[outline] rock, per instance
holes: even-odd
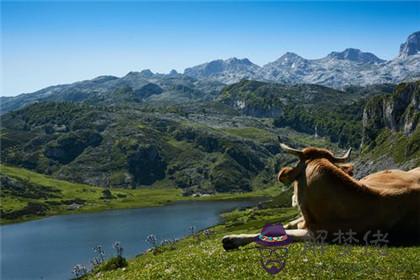
[[[231,58],[226,60],[221,60],[221,59],[212,61],[189,68],[185,69],[184,73],[185,75],[199,79],[207,79],[216,80],[228,84],[237,82],[243,79],[253,77],[258,69],[260,68],[258,65],[254,64],[247,58],[241,59],[235,58]]]
[[[137,184],[146,185],[152,185],[155,181],[165,178],[166,164],[160,155],[158,150],[155,146],[151,145],[142,145],[134,152],[128,157],[129,172],[133,175],[133,179],[136,186]]]
[[[395,132],[402,132],[406,135],[410,135],[416,128],[419,120],[420,108],[420,82],[410,83],[400,84],[394,93],[390,95],[371,98],[364,109],[363,116],[363,136],[362,145],[368,145],[378,136],[378,132],[383,129],[389,129]]]
[[[79,209],[82,205],[75,203],[73,203],[69,205],[67,207],[68,210],[75,210]]]
[[[379,58],[373,54],[368,52],[362,52],[361,50],[352,48],[348,48],[342,52],[334,52],[330,53],[327,57],[334,59],[347,60],[356,62],[361,63],[369,63],[367,64],[382,63],[386,61]]]
[[[413,33],[407,38],[407,41],[400,46],[400,52],[399,56],[405,58],[409,56],[415,55],[419,53],[420,51],[420,31]]]

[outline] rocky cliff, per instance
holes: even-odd
[[[385,96],[378,96],[370,99],[365,108],[363,114],[363,145],[370,145],[378,135],[377,135],[380,130],[387,129],[393,132],[399,132],[409,137],[416,129],[420,115],[420,81],[410,83],[403,83],[398,86],[393,94]]]
[[[418,125],[420,118],[420,81],[415,82],[398,84],[393,94],[373,97],[367,103],[363,112],[363,130],[362,151],[360,159],[357,162],[357,167],[356,176],[361,177],[375,171],[392,168],[410,169],[420,165],[420,126]]]

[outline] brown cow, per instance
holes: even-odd
[[[352,150],[348,151],[344,157],[336,157],[328,150],[316,148],[306,148],[300,151],[281,144],[282,149],[299,157],[300,161],[295,168],[285,167],[279,173],[278,179],[285,183],[297,182],[297,199],[305,221],[306,229],[296,230],[290,230],[286,232],[297,240],[305,239],[312,232],[327,230],[331,238],[333,233],[340,231],[345,232],[351,230],[361,235],[370,231],[375,231],[379,230],[383,233],[388,233],[388,239],[392,242],[398,243],[413,242],[420,242],[420,167],[407,172],[399,170],[389,170],[375,173],[357,181],[335,165],[347,161]],[[232,249],[251,242],[253,234],[245,236],[226,236],[223,240],[225,249]]]

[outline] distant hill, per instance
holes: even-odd
[[[3,113],[18,109],[30,104],[47,101],[60,102],[82,102],[92,104],[96,104],[100,103],[108,106],[125,103],[137,104],[148,103],[179,103],[201,100],[211,100],[225,85],[216,81],[198,80],[190,77],[172,72],[169,74],[155,74],[148,70],[144,70],[140,72],[130,72],[126,76],[119,78],[112,76],[101,76],[94,79],[63,85],[52,86],[32,93],[19,95],[15,97],[1,97],[1,112]]]
[[[391,85],[378,85],[367,88],[355,87],[348,87],[345,92],[318,85],[303,84],[299,85],[285,85],[253,81],[242,81],[224,88],[217,100],[228,105],[243,115],[274,118],[274,125],[278,127],[289,127],[297,131],[313,135],[324,136],[343,147],[351,146],[359,149],[362,139],[362,114],[364,105],[369,97],[391,93],[395,87]]]
[[[317,143],[324,146],[329,144],[323,139],[314,139],[310,136],[285,129],[273,127],[272,122],[240,115],[222,104],[203,103],[202,105],[176,106],[153,108],[96,106],[83,103],[63,103],[49,102],[34,104],[1,116],[1,161],[5,163],[75,182],[104,186],[109,184],[116,187],[162,186],[179,187],[187,194],[198,193],[233,192],[242,192],[270,186],[274,183],[272,178],[278,167],[278,160],[284,163],[290,160],[287,155],[279,155],[277,135],[281,135],[287,143]]]

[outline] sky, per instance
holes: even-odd
[[[35,91],[48,86],[90,79],[100,75],[122,76],[131,71],[150,69],[155,72],[164,73],[174,69],[182,73],[185,68],[219,58],[226,59],[231,57],[246,58],[259,65],[263,65],[278,58],[288,50],[310,59],[323,57],[332,51],[340,51],[351,47],[374,53],[382,59],[391,59],[398,55],[399,47],[411,33],[420,30],[420,2],[304,2],[242,2],[238,1],[228,2],[176,2],[102,1],[92,2],[70,1],[54,1],[44,2],[34,0],[30,1],[1,1],[1,96],[12,96]]]

